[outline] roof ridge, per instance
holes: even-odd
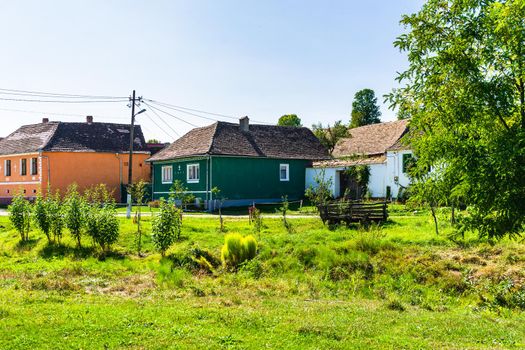
[[[40,150],[44,150],[55,136],[59,126],[62,122],[58,121],[56,122],[54,122],[54,128],[52,132],[49,136],[44,142]]]

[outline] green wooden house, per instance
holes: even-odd
[[[303,198],[305,190],[305,169],[311,166],[313,161],[329,159],[328,153],[309,129],[303,128],[263,125],[250,125],[248,117],[241,118],[239,124],[223,122],[217,122],[211,125],[192,130],[150,158],[148,162],[152,162],[152,194],[154,199],[167,198],[173,183],[178,180],[202,203],[210,209],[217,200],[211,190],[216,187],[220,190],[220,196],[225,199],[224,206],[238,206],[264,202],[280,202],[282,196],[287,195],[290,200]]]

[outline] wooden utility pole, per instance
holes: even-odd
[[[128,166],[128,187],[132,185],[132,164],[133,158],[134,136],[134,131],[135,115],[135,111],[136,93],[133,89],[132,96],[130,99],[131,103],[131,116],[130,137],[129,157]]]

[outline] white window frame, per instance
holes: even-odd
[[[279,175],[280,181],[289,181],[290,176],[289,171],[289,164],[285,163],[283,163],[279,165]],[[282,179],[281,172],[283,168],[283,166],[286,170],[286,177]]]
[[[12,175],[12,164],[11,160],[7,159],[5,159],[4,162],[4,176],[6,176],[7,177]],[[8,161],[10,162],[9,171],[10,171],[10,175],[7,174],[7,169],[8,169],[7,165]]]
[[[29,171],[31,175],[38,175],[38,158],[36,157],[32,157],[30,161],[30,171]],[[33,173],[33,168],[36,171],[34,172]]]
[[[171,165],[167,166],[162,166],[161,169],[161,180],[162,184],[169,184],[173,183],[173,166]],[[166,172],[167,171],[168,171],[169,168],[169,179]]]
[[[187,183],[199,183],[200,179],[200,164],[198,163],[193,163],[191,164],[187,164],[187,168],[186,175],[187,175],[186,179]],[[190,178],[190,168],[193,168],[191,167],[195,167],[196,170],[194,171],[196,176],[196,178]]]

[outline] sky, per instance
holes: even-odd
[[[0,89],[32,91],[67,94],[124,97],[116,102],[94,103],[77,103],[10,101],[1,99],[42,99],[35,96],[7,95],[5,90],[0,90],[0,136],[6,136],[22,125],[40,122],[43,117],[64,121],[85,121],[85,115],[93,115],[95,121],[129,123],[131,112],[125,101],[133,89],[143,98],[220,115],[184,110],[190,114],[151,103],[140,105],[147,110],[136,117],[147,139],[154,138],[169,143],[194,127],[209,125],[215,119],[233,122],[247,114],[252,122],[276,123],[282,114],[297,114],[308,127],[317,122],[332,123],[337,120],[349,121],[353,97],[359,89],[370,88],[376,92],[384,121],[396,120],[396,114],[384,102],[383,96],[396,87],[395,75],[407,67],[406,54],[393,47],[393,40],[406,30],[399,24],[402,15],[416,12],[422,6],[423,0],[358,1],[344,0],[192,0],[150,1],[116,0],[0,1],[0,30],[3,34],[0,55]],[[62,101],[68,98],[48,100]]]

